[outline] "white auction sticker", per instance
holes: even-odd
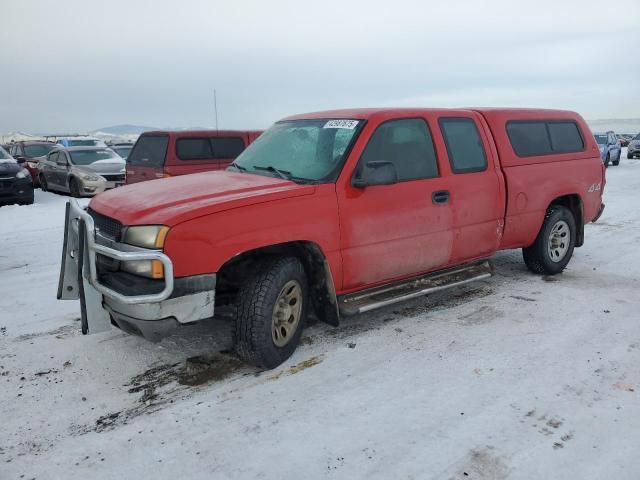
[[[353,129],[359,124],[358,120],[330,120],[325,124],[323,128],[336,128],[349,129]]]

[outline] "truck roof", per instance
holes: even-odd
[[[525,118],[545,118],[547,119],[572,117],[578,114],[574,112],[565,110],[531,108],[506,108],[484,107],[464,107],[460,108],[365,108],[343,109],[314,112],[290,116],[283,119],[284,120],[317,119],[332,118],[357,119],[369,119],[375,116],[381,116],[390,117],[400,115],[427,113],[452,112],[473,111],[494,116],[500,116]]]
[[[189,136],[207,135],[216,136],[231,136],[257,132],[261,133],[263,130],[221,130],[211,129],[189,130],[174,130],[169,129],[165,130],[155,130],[143,132],[140,136],[153,135]]]

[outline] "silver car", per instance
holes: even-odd
[[[43,190],[53,190],[70,193],[74,197],[93,195],[124,184],[125,178],[125,161],[111,149],[103,147],[70,147],[55,149],[48,154],[46,160],[40,163],[39,170],[40,185]]]

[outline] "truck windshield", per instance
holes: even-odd
[[[606,145],[608,140],[606,135],[594,135],[595,138],[597,143]]]
[[[337,178],[349,147],[357,136],[364,122],[359,120],[333,119],[314,119],[310,120],[295,120],[278,122],[266,131],[241,154],[229,168],[261,175],[277,176],[297,181],[332,182]]]

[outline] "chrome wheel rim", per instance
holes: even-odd
[[[302,289],[299,283],[294,280],[290,280],[282,288],[278,296],[273,309],[272,320],[272,338],[275,345],[279,347],[285,346],[294,336],[299,324],[302,310]]]
[[[570,241],[570,232],[568,224],[565,221],[561,220],[554,224],[548,239],[548,253],[550,258],[553,262],[557,263],[563,260],[568,252]]]

